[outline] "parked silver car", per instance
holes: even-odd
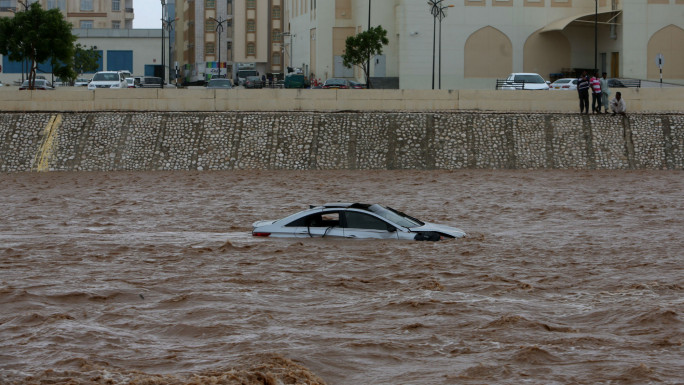
[[[450,238],[460,238],[466,235],[464,231],[458,228],[421,221],[392,208],[376,204],[352,203],[332,203],[319,206],[312,206],[308,209],[278,220],[270,220],[258,221],[253,224],[252,236],[261,237],[292,237],[297,238],[320,237],[354,238],[359,239],[403,239],[407,240],[434,241]]]

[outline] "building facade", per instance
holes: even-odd
[[[64,14],[66,21],[71,22],[74,28],[85,29],[97,28],[98,29],[132,29],[134,16],[133,0],[24,0],[0,0],[0,17],[12,17],[15,11],[22,10],[25,5],[36,3],[40,3],[43,9],[58,9]]]
[[[513,72],[537,72],[548,80],[553,76],[568,75],[573,77],[576,70],[597,68],[611,77],[623,77],[658,81],[661,69],[656,65],[656,56],[661,53],[666,60],[662,70],[664,81],[684,85],[684,0],[454,0],[441,2],[445,18],[434,18],[427,3],[408,0],[334,0],[330,1],[302,0],[285,0],[287,30],[293,38],[291,60],[313,77],[324,79],[331,77],[363,78],[359,69],[346,69],[341,62],[346,38],[368,28],[369,12],[371,26],[382,25],[388,32],[389,43],[382,54],[371,61],[371,76],[375,79],[396,79],[397,86],[404,89],[457,88],[485,89],[494,87],[496,78],[502,78]]]
[[[184,71],[185,82],[201,81],[214,76],[222,76],[233,77],[238,65],[254,67],[260,74],[283,73],[282,43],[283,39],[283,0],[176,0],[176,14],[177,20],[175,49],[178,53],[177,57]]]

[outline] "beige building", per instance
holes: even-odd
[[[250,66],[263,74],[283,72],[282,42],[283,38],[283,0],[176,0],[176,12],[177,22],[175,34],[175,50],[187,81],[197,81],[221,74],[232,78],[237,66]]]
[[[134,16],[133,0],[27,0],[23,1],[19,0],[0,0],[0,17],[12,17],[15,11],[23,9],[24,4],[40,3],[43,9],[59,9],[64,15],[67,21],[71,23],[75,28],[84,29],[89,29],[93,28],[102,29],[132,29]]]
[[[444,0],[446,18],[434,19],[426,2],[410,0],[376,0],[371,3],[370,17],[372,26],[381,25],[388,31],[389,45],[371,63],[371,75],[380,84],[394,84],[403,89],[426,89],[435,88],[452,89],[466,88],[485,89],[494,87],[496,78],[502,78],[512,72],[537,72],[548,80],[561,74],[574,76],[575,69],[594,69],[594,64],[609,76],[653,80],[659,80],[660,73],[655,57],[661,53],[664,58],[662,73],[665,82],[684,84],[684,0]],[[285,0],[287,31],[292,34],[292,61],[317,78],[342,77],[362,79],[361,71],[345,69],[341,62],[346,38],[368,28],[369,0]],[[595,50],[595,26],[598,43]]]

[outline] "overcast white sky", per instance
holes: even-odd
[[[162,16],[161,12],[161,4],[160,0],[134,0],[133,4],[134,12],[133,29],[161,29],[161,20]]]

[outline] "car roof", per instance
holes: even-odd
[[[310,205],[309,209],[319,208],[323,209],[328,208],[349,208],[366,209],[371,206],[371,204],[354,202],[331,202],[333,203],[328,203],[321,205]]]

